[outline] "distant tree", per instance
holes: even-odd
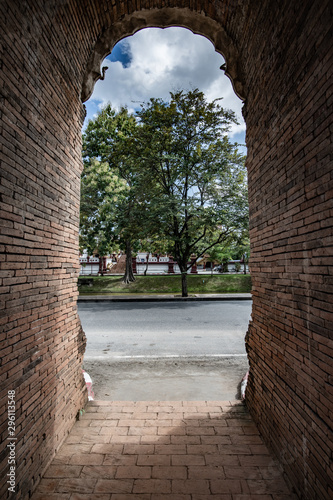
[[[228,254],[227,260],[228,259],[229,261],[229,253],[226,241],[224,246],[218,245],[214,246],[213,248],[209,250],[209,255],[211,263],[211,274],[213,274],[214,266],[214,262],[217,262],[216,261],[221,265]]]
[[[240,233],[233,243],[233,247],[231,249],[234,259],[240,260],[243,264],[243,274],[247,273],[246,267],[249,261],[250,253],[250,245],[249,234],[248,229],[242,232],[244,233]]]
[[[167,241],[155,235],[155,238],[147,237],[141,240],[140,241],[140,252],[146,252],[146,266],[144,271],[144,275],[146,275],[148,270],[149,264],[149,255],[154,253],[159,254],[163,254],[167,253],[168,247],[169,246]]]

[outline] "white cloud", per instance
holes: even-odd
[[[109,67],[104,80],[97,82],[91,99],[98,101],[101,107],[110,101],[117,110],[124,104],[131,111],[139,107],[138,103],[147,101],[152,97],[169,98],[169,92],[181,88],[188,89],[196,87],[203,91],[209,101],[223,96],[222,106],[234,110],[241,125],[232,127],[231,136],[237,133],[244,132],[245,128],[241,113],[242,104],[233,91],[231,83],[220,68],[224,61],[221,55],[216,52],[210,41],[183,28],[169,28],[164,30],[155,28],[142,30],[131,37],[127,38],[125,42],[131,55],[131,62],[124,68],[120,61],[112,62],[106,58],[101,65]]]

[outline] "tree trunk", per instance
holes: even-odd
[[[103,275],[103,257],[100,257],[99,255],[99,273],[102,277]]]
[[[183,273],[181,274],[182,280],[182,297],[188,297],[187,280],[187,271],[185,270],[186,271],[180,271]]]
[[[125,273],[123,279],[123,283],[128,284],[135,281],[135,278],[133,273],[132,264],[132,255],[131,244],[130,240],[126,240],[126,264]]]
[[[149,264],[149,252],[146,257],[146,268],[145,266],[144,276],[146,276]]]

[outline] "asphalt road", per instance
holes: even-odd
[[[248,369],[244,340],[251,312],[251,301],[191,302],[169,301],[171,302],[87,302],[78,304],[82,325],[87,337],[87,345],[84,361],[84,369],[92,376],[95,399],[108,400],[161,401],[196,400],[233,400],[239,397],[239,388],[241,379]]]
[[[189,356],[238,355],[245,354],[244,338],[250,318],[251,308],[251,301],[203,302],[153,302],[141,303],[135,302],[79,303],[79,313],[84,331],[87,337],[86,359],[92,359],[154,357]]]

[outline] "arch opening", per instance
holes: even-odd
[[[82,91],[81,96],[82,102],[88,100],[92,93],[95,83],[104,76],[100,69],[102,61],[110,54],[114,46],[121,40],[145,28],[157,28],[180,27],[186,28],[196,34],[201,35],[210,40],[214,46],[216,51],[222,55],[226,61],[223,67],[226,75],[231,81],[236,94],[243,102],[246,98],[246,91],[240,65],[240,60],[237,48],[220,24],[210,18],[187,9],[181,9],[163,8],[142,11],[127,15],[120,21],[115,23],[101,34],[96,43],[88,62],[82,85]]]
[[[242,114],[243,102],[235,92],[231,80],[220,70],[226,64],[223,56],[214,46],[210,39],[203,35],[195,35],[193,31],[179,26],[165,28],[142,28],[133,35],[123,37],[114,45],[112,50],[98,65],[103,67],[99,74],[100,78],[95,81],[91,94],[85,102],[86,116],[83,126],[84,130],[90,118],[103,106],[109,103],[117,110],[124,106],[132,113],[139,109],[140,105],[152,98],[162,98],[168,100],[170,96],[170,91],[198,89],[203,91],[208,100],[222,99],[221,104],[225,109],[230,109],[235,113],[238,124],[232,124],[228,135],[242,147],[245,155],[245,124]],[[96,106],[91,105],[95,102]]]
[[[178,26],[163,30],[142,28],[131,39],[133,45],[128,48],[126,54],[115,46],[115,50],[122,52],[120,56],[108,58],[108,63],[111,68],[106,74],[106,81],[98,82],[94,92],[90,99],[106,103],[110,100],[112,105],[116,104],[116,108],[125,104],[134,111],[135,105],[131,101],[139,102],[148,101],[150,97],[156,97],[169,98],[169,91],[172,90],[166,83],[165,88],[161,89],[161,81],[165,78],[164,74],[159,78],[152,78],[156,84],[146,90],[144,98],[138,100],[136,92],[133,88],[137,82],[145,88],[146,81],[141,81],[148,66],[154,74],[154,63],[158,64],[158,55],[155,60],[150,60],[151,56],[146,54],[142,54],[142,50],[148,46],[154,46],[154,53],[158,52],[157,43],[163,44],[163,55],[168,49],[170,52],[171,42],[178,48],[172,47],[173,51],[163,63],[169,67],[168,81],[170,85],[174,84],[174,87],[179,88],[190,85],[196,87],[196,83],[192,78],[194,75],[186,68],[191,65],[191,61],[196,50],[199,54],[199,60],[204,60],[206,64],[202,70],[203,63],[197,64],[195,71],[203,73],[207,73],[209,64],[217,67],[212,70],[212,78],[216,79],[213,86],[211,80],[209,89],[210,97],[209,101],[222,97],[222,106],[228,109],[237,107],[237,118],[240,119],[241,108],[241,104],[235,94],[230,82],[219,69],[223,61],[219,54],[215,51],[210,40],[205,37],[194,35],[193,30],[187,30]],[[238,356],[242,363],[231,363],[233,371],[237,370],[239,379],[235,386],[233,397],[237,394],[237,386],[249,367],[242,362],[246,357],[244,341],[243,339],[243,346],[242,353],[232,352],[235,360]],[[177,78],[173,70],[170,59],[174,58],[176,52],[180,52],[181,48],[181,44],[193,45],[196,47],[191,47],[192,52],[186,51],[186,57],[181,58],[181,54],[176,61],[172,61],[176,69],[183,65],[183,72],[187,74],[178,80],[185,83],[174,83]],[[138,80],[133,81],[133,84],[124,83],[124,80],[134,78],[132,73],[127,66],[131,66],[132,64],[138,74]],[[245,124],[241,124],[241,132],[238,134],[236,142],[244,142],[244,133]],[[242,324],[243,332],[237,331],[237,335],[242,335],[244,339],[249,318]],[[137,64],[138,60],[143,57],[147,58],[147,67],[144,62],[140,61],[143,68],[142,72]],[[126,102],[121,101],[123,94],[131,93]],[[114,80],[118,78],[121,79],[122,84],[125,88],[120,89],[121,83],[119,86]],[[105,89],[106,86],[112,89],[111,99]],[[112,63],[109,59],[114,60],[114,66],[119,69],[112,70]],[[217,359],[220,352],[217,346],[215,351]],[[155,38],[147,36],[155,30]],[[234,96],[233,106],[230,105],[230,98]],[[134,49],[135,38],[137,41],[138,49]],[[205,82],[210,80],[210,75],[206,75]],[[92,115],[93,112],[90,108],[88,118]],[[118,100],[117,90],[122,94]],[[123,43],[130,39],[126,38],[122,38]],[[98,65],[105,65],[106,59]],[[209,278],[211,271],[208,271],[206,275]],[[225,94],[228,94],[228,98],[224,98]],[[89,100],[85,105],[89,107]],[[209,63],[206,63],[205,59],[208,59]],[[147,34],[146,39],[143,34]],[[179,33],[184,35],[182,38]]]

